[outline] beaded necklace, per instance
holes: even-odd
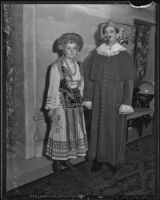
[[[67,66],[67,67],[72,75],[74,76],[77,72],[77,68],[75,63],[73,61],[74,66],[73,64],[75,71],[76,72],[72,72],[71,68],[68,63],[66,59],[64,60]]]

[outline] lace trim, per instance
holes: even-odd
[[[106,44],[104,43],[100,45],[97,49],[97,53],[104,56],[111,56],[119,54],[120,51],[126,51],[126,48],[121,45],[117,43],[110,47]]]

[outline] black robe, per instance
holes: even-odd
[[[125,141],[126,137],[127,125],[126,116],[118,113],[119,106],[122,104],[131,105],[132,101],[133,81],[137,75],[136,69],[133,63],[131,56],[125,51],[120,51],[119,54],[109,57],[97,54],[95,50],[90,57],[85,61],[83,66],[84,70],[84,77],[85,83],[84,90],[84,94],[83,101],[92,101],[91,127],[90,132],[89,150],[88,155],[89,160],[93,160],[95,159],[99,162],[107,162],[114,166],[118,163],[124,162]]]

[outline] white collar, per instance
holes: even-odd
[[[96,48],[98,54],[106,56],[111,56],[116,55],[121,51],[126,51],[126,48],[121,45],[118,43],[116,43],[113,45],[111,47],[104,43],[102,43],[98,48],[97,46],[97,50]]]

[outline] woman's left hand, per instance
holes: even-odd
[[[91,110],[92,108],[92,102],[90,101],[87,101],[83,102],[83,104],[87,109]]]
[[[48,116],[51,117],[52,117],[53,113],[54,113],[54,109],[50,109],[48,112]]]

